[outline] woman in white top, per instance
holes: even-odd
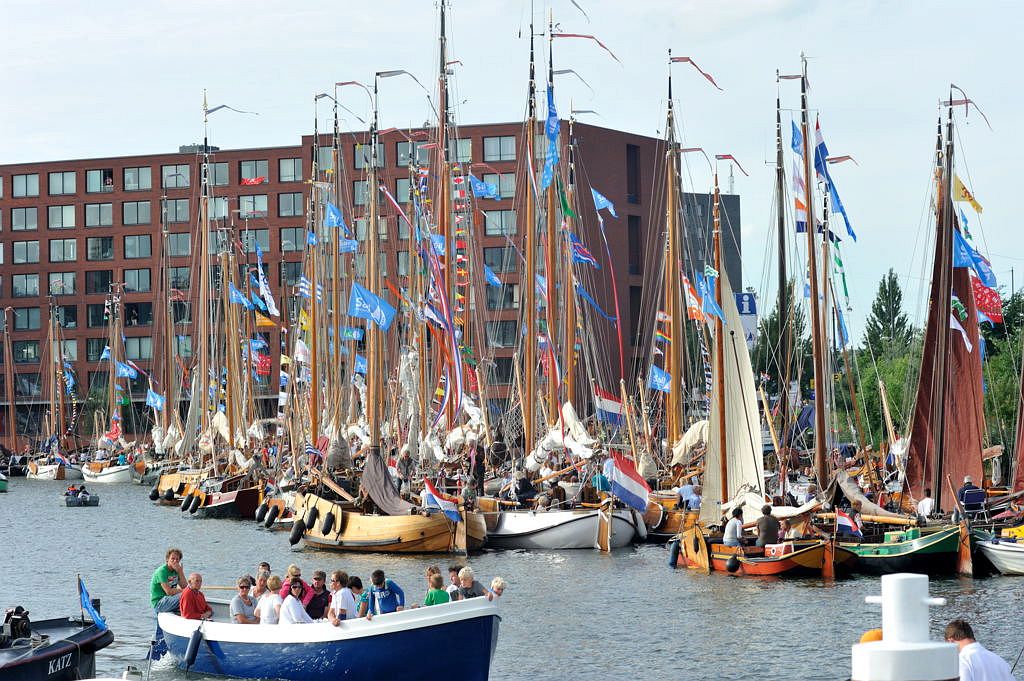
[[[279,620],[282,599],[278,593],[281,586],[281,580],[279,576],[274,575],[267,580],[267,591],[260,598],[257,604],[257,612],[260,624],[277,624]]]
[[[723,541],[724,546],[738,547],[742,545],[742,510],[739,508],[734,508],[732,512],[732,517],[725,526]]]
[[[297,577],[292,579],[289,589],[289,594],[283,601],[280,608],[280,624],[290,624],[311,623],[313,620],[306,611],[302,603],[306,588],[301,579]]]

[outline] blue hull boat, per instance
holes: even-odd
[[[158,620],[170,653],[181,668],[202,674],[259,679],[286,679],[290,681],[325,681],[337,679],[360,681],[400,678],[404,681],[435,681],[439,678],[455,678],[465,681],[487,681],[498,636],[500,617],[497,604],[481,597],[470,600],[407,610],[373,618],[347,621],[336,627],[325,621],[299,625],[247,625],[213,621],[202,622],[167,613],[160,614]],[[201,634],[197,644],[189,645],[197,630]],[[457,655],[441,654],[456,645]]]

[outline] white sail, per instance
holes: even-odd
[[[727,274],[724,270],[721,274],[722,294],[721,306],[725,314],[722,338],[714,341],[724,343],[724,400],[726,435],[724,452],[720,451],[719,416],[719,401],[713,393],[703,480],[703,497],[700,520],[706,523],[719,523],[722,516],[722,504],[742,493],[763,491],[763,459],[759,416],[754,386],[754,379],[744,331]],[[725,457],[728,484],[726,498],[722,499],[722,485],[720,469],[722,457]],[[759,516],[759,509],[750,509],[744,506],[744,514],[753,513],[751,520]],[[718,385],[717,366],[713,371],[714,386]]]

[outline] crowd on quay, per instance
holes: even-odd
[[[313,570],[311,583],[303,580],[301,568],[295,564],[289,565],[283,576],[272,573],[269,563],[261,561],[256,570],[256,576],[244,575],[236,579],[236,593],[229,606],[230,619],[237,624],[300,624],[326,620],[337,626],[343,621],[361,618],[371,619],[375,616],[420,607],[419,603],[407,604],[406,592],[380,569],[372,571],[368,586],[359,577],[338,569],[328,574],[322,569]],[[156,613],[171,612],[188,619],[210,619],[214,614],[202,590],[203,576],[195,571],[186,576],[182,565],[183,553],[179,548],[169,548],[165,555],[165,562],[155,570],[151,580],[151,605]],[[426,589],[421,606],[429,606],[480,597],[493,601],[500,599],[507,585],[501,577],[495,577],[488,588],[481,585],[470,566],[449,566],[447,581],[439,567],[431,566],[425,569]]]

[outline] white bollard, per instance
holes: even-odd
[[[882,604],[882,640],[852,646],[851,681],[954,681],[959,678],[958,648],[955,644],[928,640],[929,620],[928,606],[945,605],[945,599],[928,597],[928,576],[916,574],[894,574],[881,577],[882,595],[866,597],[866,602]]]

